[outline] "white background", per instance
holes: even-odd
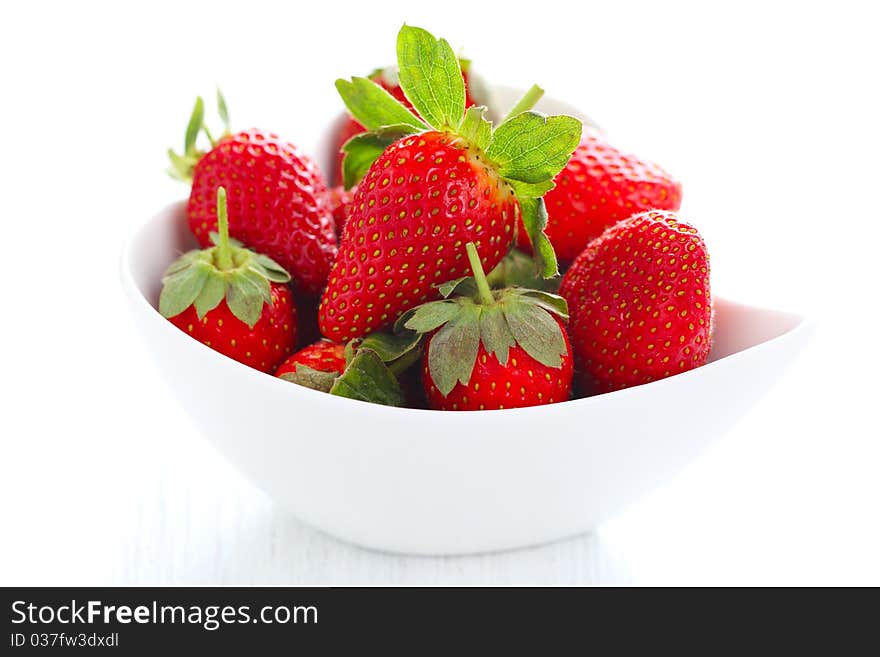
[[[0,13],[0,212],[2,443],[0,458],[0,584],[207,583],[662,583],[677,584],[880,583],[880,449],[878,445],[878,232],[880,184],[877,20],[868,3],[571,3],[408,3],[157,3],[4,3]],[[802,312],[819,322],[817,337],[786,378],[730,435],[673,481],[590,536],[520,552],[457,559],[394,558],[344,545],[283,514],[216,455],[162,386],[126,315],[117,275],[118,246],[132,227],[166,203],[186,195],[184,187],[164,177],[166,146],[179,147],[194,95],[223,85],[236,126],[273,129],[310,150],[339,107],[332,80],[392,62],[396,30],[404,20],[445,36],[489,79],[524,87],[534,81],[597,118],[617,144],[660,162],[684,182],[683,214],[702,230],[712,253],[714,290],[729,298]]]

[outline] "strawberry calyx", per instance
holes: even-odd
[[[511,187],[518,201],[522,220],[532,244],[538,269],[546,279],[559,273],[555,253],[544,233],[548,217],[541,197],[554,186],[553,180],[566,164],[581,138],[582,124],[577,118],[565,115],[547,116],[531,110],[544,92],[534,85],[496,127],[487,117],[485,106],[466,107],[464,80],[460,61],[444,39],[437,39],[424,29],[403,25],[397,37],[398,82],[413,111],[398,101],[379,84],[368,78],[356,77],[336,80],[336,87],[352,116],[369,131],[351,138],[343,147],[343,176],[346,189],[357,184],[385,149],[400,138],[433,130],[450,134],[478,150],[482,159]]]
[[[347,343],[345,349],[346,367],[342,374],[334,380],[328,391],[333,395],[393,406],[405,406],[405,396],[397,378],[421,357],[422,336],[412,331],[403,331],[396,334],[375,332],[362,339],[356,339]]]
[[[413,332],[421,336],[430,335],[431,348],[428,352],[428,368],[434,384],[445,398],[459,382],[466,386],[470,380],[481,342],[487,354],[495,356],[502,367],[507,365],[510,349],[517,345],[537,361],[550,368],[561,368],[568,350],[559,320],[568,319],[567,303],[562,297],[545,291],[514,287],[492,290],[483,271],[475,245],[471,242],[465,246],[474,276],[451,281],[439,287],[444,299],[419,306],[402,315],[394,327],[397,333]]]
[[[283,363],[276,372],[276,376],[287,381],[323,392],[329,392],[335,381],[341,373],[340,366],[344,367],[344,360],[340,365],[340,358],[342,354],[342,346],[325,339],[314,343],[297,352]]]
[[[216,93],[216,100],[218,113],[223,123],[224,129],[219,138],[214,138],[204,119],[204,102],[201,97],[197,97],[187,127],[184,140],[184,150],[179,154],[169,147],[168,154],[171,163],[167,172],[171,177],[184,182],[191,182],[193,178],[193,172],[196,165],[206,152],[198,147],[198,136],[203,133],[210,144],[211,148],[215,147],[223,138],[231,135],[230,123],[228,109],[225,99],[218,87]]]
[[[496,267],[486,275],[491,288],[520,287],[546,291],[554,293],[558,292],[561,281],[561,277],[546,279],[535,271],[533,259],[530,255],[513,247]]]
[[[329,392],[338,377],[336,372],[330,371],[318,370],[303,364],[298,364],[295,370],[290,372],[278,375],[283,380],[316,390],[323,392]]]
[[[216,246],[200,250],[192,250],[179,257],[165,272],[162,279],[163,287],[159,300],[159,312],[166,318],[174,317],[193,305],[200,320],[225,299],[232,314],[252,329],[262,314],[264,303],[273,304],[270,283],[284,284],[290,280],[290,275],[272,259],[245,248],[229,237],[226,191],[221,185],[217,191],[218,235],[211,234]]]
[[[355,339],[346,344],[344,350],[345,366],[342,372],[316,369],[298,362],[295,369],[278,375],[281,379],[333,395],[367,402],[400,407],[405,405],[405,396],[398,379],[400,375],[418,361],[421,355],[422,336],[412,331],[404,331],[400,334],[374,333],[362,339]]]

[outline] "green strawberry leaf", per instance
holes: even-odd
[[[357,349],[368,349],[376,353],[384,363],[392,363],[406,356],[414,351],[418,351],[422,337],[419,333],[412,331],[406,331],[399,334],[383,333],[373,333],[364,338],[357,347]]]
[[[223,124],[225,133],[229,135],[231,126],[228,108],[225,98],[218,85],[216,89],[216,97],[218,113]]]
[[[356,136],[345,143],[342,150],[344,154],[342,162],[343,182],[345,189],[349,190],[360,181],[375,161],[394,140],[381,136],[375,133],[367,132]]]
[[[252,256],[253,261],[251,266],[260,274],[270,281],[278,283],[285,283],[289,282],[291,278],[287,271],[276,262],[270,258],[261,254],[254,253]]]
[[[568,352],[561,327],[553,316],[543,308],[520,297],[512,296],[504,303],[504,315],[511,332],[517,343],[534,359],[549,367],[561,368],[561,358]]]
[[[460,296],[473,296],[477,291],[475,282],[473,276],[464,276],[436,286],[442,297],[448,298],[454,294]]]
[[[404,397],[399,382],[377,353],[369,349],[358,349],[343,374],[336,379],[329,391],[333,395],[369,402],[392,406],[400,407],[404,405]]]
[[[536,183],[531,183],[515,180],[508,180],[508,182],[513,188],[518,199],[533,198],[540,198],[555,187],[555,183],[553,179],[549,179]]]
[[[345,347],[345,355],[346,363],[350,364],[360,349],[367,349],[375,353],[386,365],[394,375],[398,376],[408,369],[420,359],[423,335],[406,329],[402,328],[398,333],[373,333],[362,339],[355,339],[348,342]]]
[[[538,271],[543,278],[552,278],[558,275],[558,264],[554,249],[544,232],[547,222],[547,213],[543,198],[519,198],[522,220],[532,246]]]
[[[564,298],[556,294],[545,291],[530,289],[513,289],[509,293],[519,296],[520,300],[533,304],[565,320],[569,318],[568,305]]]
[[[195,146],[198,135],[204,124],[204,103],[202,97],[197,97],[186,131],[185,136],[184,156],[192,156],[195,152]]]
[[[484,117],[488,109],[484,106],[477,107],[475,106],[467,109],[458,131],[460,135],[482,150],[486,149],[491,141],[492,131],[492,123]]]
[[[444,39],[436,39],[425,29],[404,25],[398,33],[397,48],[399,83],[405,95],[419,114],[433,127],[439,130],[455,130],[461,123],[465,108],[465,86],[458,59],[451,47]]]
[[[227,284],[226,299],[227,305],[234,316],[252,328],[260,318],[264,299],[264,295],[259,283],[247,276],[239,276],[229,280]],[[263,279],[267,290],[270,284]]]
[[[226,294],[226,282],[221,276],[209,276],[204,285],[201,291],[194,301],[197,316],[201,319],[211,310],[217,307],[224,298]]]
[[[369,130],[375,130],[388,126],[405,125],[411,127],[413,132],[425,131],[427,127],[424,123],[380,86],[368,78],[354,77],[349,81],[340,78],[336,82],[336,87],[346,106],[354,117]]]
[[[356,353],[357,348],[361,342],[361,338],[355,338],[346,343],[344,349],[344,358],[347,367],[351,363]]]
[[[194,265],[197,261],[202,260],[206,262],[210,262],[210,257],[206,256],[205,252],[196,249],[187,252],[182,255],[170,265],[168,266],[163,275],[163,280],[185,269]]]
[[[342,149],[345,154],[342,165],[345,189],[350,189],[360,181],[375,161],[384,151],[387,147],[402,137],[414,132],[413,128],[405,124],[390,125],[374,131],[364,133],[354,136],[345,143]]]
[[[166,172],[173,178],[185,182],[191,181],[193,169],[199,159],[195,156],[181,156],[169,148],[167,152],[171,165]]]
[[[291,382],[316,390],[323,392],[330,392],[337,378],[337,373],[316,370],[299,363],[294,371],[281,374],[279,378]]]
[[[553,179],[566,164],[580,140],[582,125],[578,119],[566,115],[547,116],[531,111],[525,111],[514,116],[496,128],[486,154],[498,167],[502,177],[529,183],[538,183]]]
[[[159,300],[159,311],[164,317],[169,318],[176,316],[188,308],[200,294],[211,272],[210,265],[203,261],[196,261],[195,263],[164,278]]]
[[[516,341],[509,327],[504,315],[503,305],[484,306],[480,318],[480,335],[481,341],[486,351],[495,355],[502,367],[507,364],[509,349],[516,345]]]
[[[512,249],[507,255],[487,276],[490,286],[495,289],[510,287],[515,287],[556,292],[561,281],[560,277],[545,279],[536,270],[534,258],[516,249]]]
[[[419,306],[403,316],[398,321],[399,326],[420,333],[428,333],[461,314],[461,305],[454,301],[437,301],[427,303]]]
[[[459,313],[449,321],[431,338],[428,353],[428,365],[431,378],[435,385],[443,396],[447,396],[459,381],[466,386],[470,379],[476,359],[480,342],[480,316],[483,309],[474,303],[458,303]]]

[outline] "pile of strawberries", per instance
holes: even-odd
[[[165,273],[159,309],[173,324],[215,350],[256,369],[331,394],[383,404],[449,410],[502,409],[566,401],[573,395],[590,395],[646,383],[700,366],[709,356],[713,326],[708,253],[699,233],[675,214],[681,203],[681,185],[661,168],[614,149],[600,133],[571,116],[546,116],[532,110],[543,91],[533,86],[502,120],[494,124],[471,76],[446,42],[417,27],[403,26],[397,38],[398,67],[335,83],[351,117],[340,129],[333,189],[309,157],[275,134],[255,129],[231,133],[225,99],[218,93],[218,110],[226,128],[216,139],[206,127],[202,99],[196,102],[181,155],[170,150],[171,174],[192,184],[186,213],[190,229],[203,248],[182,255]],[[198,148],[203,136],[211,147]]]

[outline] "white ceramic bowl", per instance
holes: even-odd
[[[809,337],[810,325],[798,316],[716,299],[717,325],[710,364],[645,386],[559,404],[531,408],[461,413],[391,408],[327,395],[262,374],[214,351],[177,329],[156,311],[162,273],[177,255],[195,245],[186,227],[184,203],[174,203],[141,225],[125,246],[122,257],[122,282],[144,340],[180,403],[224,455],[256,485],[305,522],[352,543],[393,552],[424,554],[472,553],[534,545],[587,531],[672,475],[729,429],[781,374]],[[687,422],[682,422],[676,410],[687,404]]]

